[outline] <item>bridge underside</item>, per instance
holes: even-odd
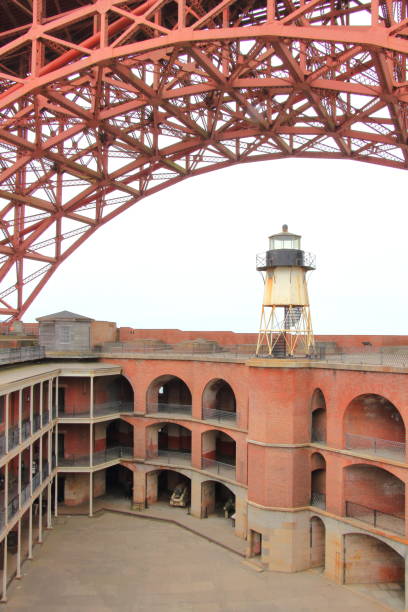
[[[148,0],[142,3],[129,0],[3,0],[1,7],[0,40],[0,298],[0,315],[11,320],[20,318],[58,266],[99,227],[141,199],[186,178],[234,164],[291,157],[316,157],[364,161],[404,169],[408,168],[407,115],[408,0],[365,2],[361,0]]]

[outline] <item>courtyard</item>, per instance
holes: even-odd
[[[104,511],[92,519],[82,516],[62,516],[58,518],[54,530],[47,532],[43,545],[35,547],[33,561],[26,561],[22,567],[23,581],[14,580],[8,592],[8,603],[4,606],[5,610],[41,612],[47,611],[70,612],[148,612],[182,612],[187,611],[204,612],[327,612],[379,612],[385,608],[359,593],[331,583],[317,572],[309,571],[296,574],[258,572],[241,557],[173,524]]]

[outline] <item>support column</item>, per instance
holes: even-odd
[[[30,402],[29,400],[30,407],[29,405],[30,411],[30,435],[32,436],[34,431],[33,424],[34,426],[33,419],[33,385],[31,385],[30,388]]]
[[[40,427],[42,430],[43,424],[43,381],[42,381],[38,384],[40,384],[39,403],[40,417]]]
[[[18,401],[18,413],[19,433],[19,444],[23,443],[22,442],[22,391],[20,388],[19,392]]]
[[[94,379],[92,376],[90,379],[90,417],[93,418],[94,416]]]
[[[16,577],[17,579],[21,579],[21,520],[20,518],[18,522],[17,535],[17,558],[16,573]]]
[[[192,473],[191,484],[191,511],[190,509],[192,515],[198,518],[202,518],[201,505],[201,483],[199,479],[195,477],[194,473]]]
[[[89,475],[90,476],[89,481],[89,516],[92,517],[93,515],[93,474],[91,471]]]
[[[19,510],[21,510],[22,504],[22,479],[21,474],[22,462],[22,458],[21,451],[18,456],[18,504]]]
[[[29,509],[29,525],[28,546],[28,559],[31,560],[32,558],[32,542],[33,522],[33,506],[31,502]]]
[[[5,454],[7,454],[9,449],[9,413],[10,395],[8,394],[6,395],[5,404]]]
[[[93,423],[90,423],[89,436],[89,450],[90,458],[89,465],[92,469],[93,465]]]
[[[55,380],[56,381],[55,400],[56,417],[58,417],[59,413],[59,392],[58,394],[59,386],[59,377],[57,376]],[[52,404],[51,406],[51,411],[52,409]]]
[[[55,477],[54,484],[55,488],[54,493],[54,517],[57,517],[58,515],[58,474],[57,472]]]
[[[8,537],[7,534],[4,540],[3,561],[3,568],[2,595],[1,602],[6,604],[7,600],[7,572],[8,574],[7,562],[8,558],[7,557]]]
[[[51,514],[52,516],[51,509],[51,500],[52,496],[51,487],[51,483],[49,483],[47,487],[47,529],[52,529]]]
[[[33,491],[33,447],[32,442],[29,447],[29,460],[30,464],[29,468],[30,488],[30,498],[32,497]]]
[[[4,492],[4,507],[5,521],[5,525],[9,524],[8,523],[8,504],[9,482],[9,463],[6,463],[4,467],[5,467],[5,478],[4,487],[5,485]]]
[[[41,490],[41,492],[38,499],[39,508],[39,512],[38,529],[39,529],[38,536],[38,541],[41,545],[43,541],[42,536],[42,507],[43,493]]]

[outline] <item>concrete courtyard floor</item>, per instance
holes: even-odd
[[[12,611],[51,612],[225,612],[381,612],[384,607],[349,589],[332,584],[318,573],[313,571],[294,574],[285,574],[268,572],[258,573],[239,556],[175,525],[116,513],[106,512],[92,519],[81,516],[58,517],[54,530],[47,532],[43,545],[35,547],[34,560],[24,562],[21,581],[14,580],[8,591],[8,602],[3,609]]]

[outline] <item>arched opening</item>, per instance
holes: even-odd
[[[401,415],[395,406],[384,397],[376,394],[364,394],[357,397],[348,405],[344,416],[345,448],[400,460],[405,458],[405,426]]]
[[[402,534],[405,534],[405,486],[404,482],[386,470],[375,466],[358,464],[350,466],[344,469],[344,489],[345,511],[346,515],[379,528]]]
[[[226,486],[222,483],[213,480],[209,480],[202,483],[201,488],[201,512],[203,519],[213,515],[227,519],[231,519],[231,525],[233,526],[235,522],[235,494]]]
[[[326,443],[326,404],[324,396],[320,389],[316,389],[313,394],[311,408],[311,442]]]
[[[313,453],[311,457],[311,505],[324,509],[326,508],[326,462],[324,457],[319,453]]]
[[[147,412],[150,414],[175,414],[191,416],[192,406],[192,398],[190,390],[184,381],[176,376],[168,375],[163,375],[154,380],[150,385],[147,392]]]
[[[155,459],[168,463],[177,463],[181,462],[191,464],[191,431],[184,427],[174,423],[162,423],[150,426],[146,429],[147,439],[147,458],[155,460]]]
[[[115,465],[105,469],[105,479],[106,495],[113,501],[119,499],[132,500],[133,496],[133,471],[122,465]]]
[[[232,437],[225,433],[218,430],[211,430],[202,434],[202,469],[230,478],[235,479],[236,453],[236,442]]]
[[[389,607],[400,609],[405,609],[405,559],[393,549],[382,541],[370,535],[353,533],[344,536],[344,583],[362,592],[383,602]]]
[[[110,414],[116,412],[134,412],[134,394],[132,386],[124,376],[119,375],[117,376],[108,376],[98,377],[94,379],[94,415],[101,416],[105,414]]]
[[[214,379],[207,384],[204,390],[202,400],[202,418],[205,420],[214,420],[218,422],[223,422],[232,424],[236,424],[236,400],[235,395],[230,385],[224,379]]]
[[[310,520],[310,566],[313,568],[320,568],[324,569],[325,563],[325,526],[322,520],[318,516],[313,516]]]
[[[95,456],[99,452],[102,458],[104,450],[106,452],[105,461],[115,457],[124,457],[133,456],[133,427],[127,422],[117,418],[106,425],[105,442],[106,446],[105,449],[98,447],[103,446],[104,442],[103,437],[100,441],[97,438],[99,431],[98,427],[95,425]],[[103,436],[103,423],[100,429],[100,435]],[[98,456],[95,457],[97,461]]]
[[[146,501],[147,505],[156,504],[174,507],[175,508],[185,508],[189,507],[191,498],[191,479],[179,472],[172,470],[155,470],[146,474]]]

